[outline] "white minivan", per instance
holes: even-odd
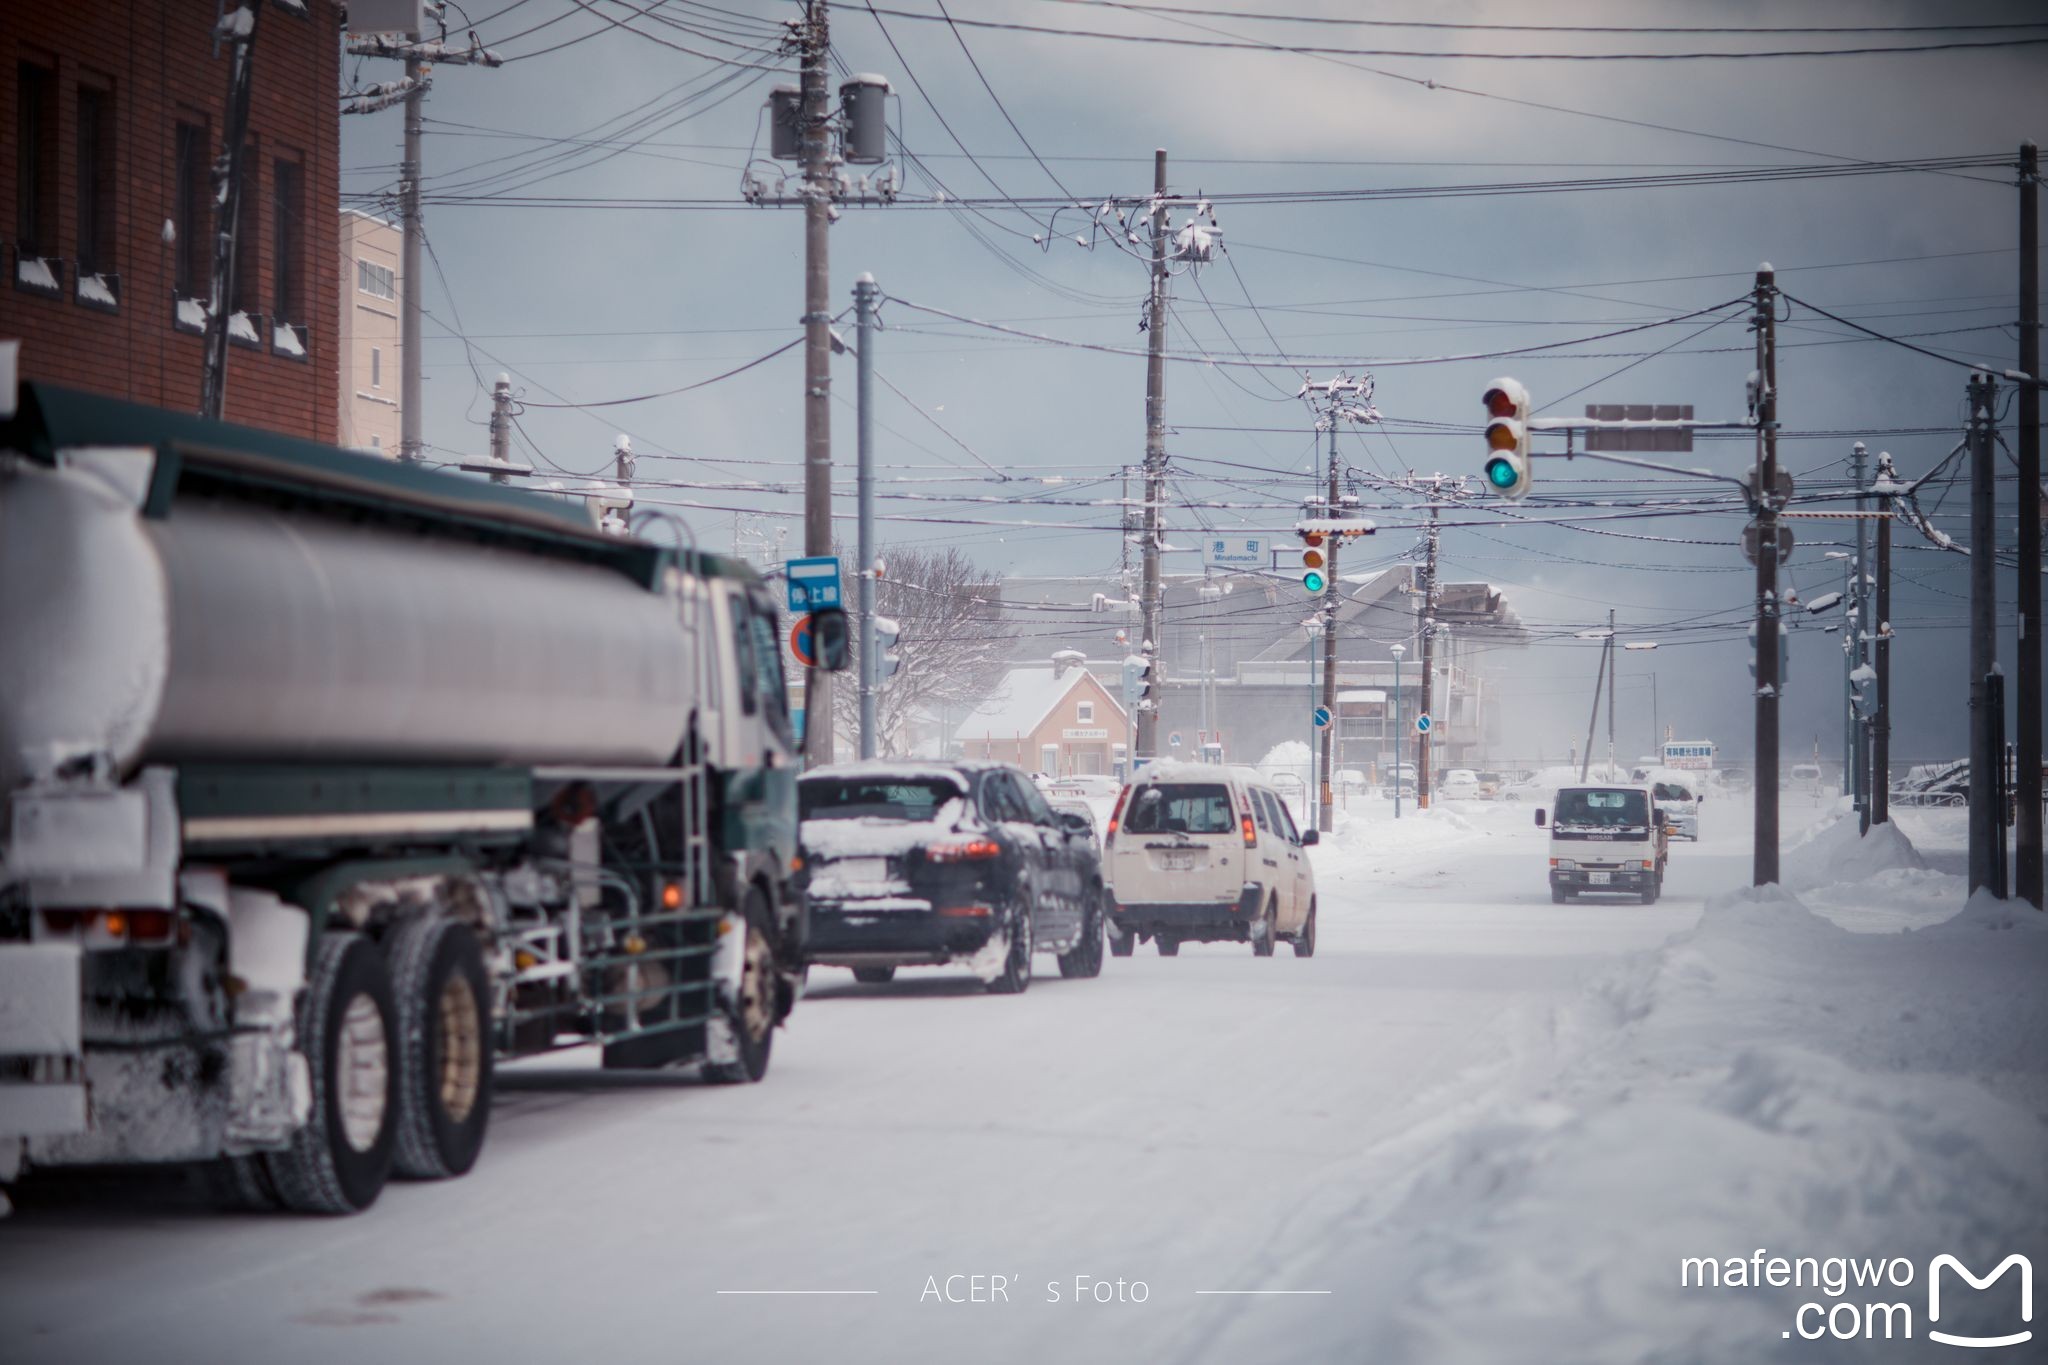
[[[1107,929],[1113,955],[1129,956],[1141,940],[1153,940],[1162,956],[1174,956],[1184,941],[1249,941],[1258,956],[1272,956],[1277,942],[1288,941],[1300,958],[1314,955],[1317,897],[1306,848],[1319,840],[1315,830],[1298,830],[1286,805],[1258,773],[1246,768],[1179,763],[1147,765],[1121,793],[1104,833],[1104,870],[1112,902]]]

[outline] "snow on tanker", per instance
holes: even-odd
[[[699,1063],[718,1081],[758,1080],[797,992],[806,921],[795,861],[797,747],[784,694],[775,604],[748,568],[704,553],[602,534],[571,504],[275,435],[28,383],[0,427],[0,1182],[33,1167],[203,1161],[237,1199],[332,1214],[368,1206],[391,1174],[447,1178],[470,1169],[486,1136],[495,1059],[593,1043],[613,1069]],[[828,667],[844,662],[843,617],[816,632]]]

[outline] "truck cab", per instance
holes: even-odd
[[[1549,829],[1548,878],[1553,902],[1562,904],[1584,893],[1636,895],[1645,906],[1659,899],[1668,855],[1668,827],[1648,785],[1572,785],[1557,790],[1550,808],[1539,808],[1533,813],[1536,826]]]

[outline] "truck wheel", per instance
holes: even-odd
[[[1111,935],[1108,939],[1110,953],[1117,957],[1132,957],[1137,945],[1137,937],[1134,931],[1127,931],[1120,935]]]
[[[856,981],[865,984],[879,985],[891,982],[895,976],[896,968],[892,966],[882,967],[862,967],[853,969],[853,974]]]
[[[1062,978],[1083,979],[1099,976],[1102,967],[1104,940],[1103,913],[1100,894],[1091,895],[1083,916],[1081,938],[1074,948],[1057,959]]]
[[[1271,957],[1275,955],[1278,915],[1277,897],[1268,901],[1262,920],[1249,927],[1255,957]]]
[[[1160,934],[1155,939],[1155,944],[1159,955],[1163,957],[1170,957],[1177,956],[1181,945],[1178,938],[1165,934]]]
[[[1640,893],[1640,902],[1644,905],[1655,905],[1659,898],[1660,888],[1659,884],[1653,882],[1642,889]]]
[[[1299,958],[1310,958],[1314,955],[1316,940],[1317,916],[1317,901],[1312,899],[1307,916],[1301,929],[1293,941],[1294,954]]]
[[[1019,994],[1028,989],[1031,978],[1035,926],[1033,902],[1028,895],[1021,897],[1011,929],[1007,955],[1002,973],[987,983],[987,992],[995,994]]]
[[[307,1124],[294,1134],[287,1149],[264,1155],[265,1167],[284,1207],[296,1212],[334,1214],[357,1212],[374,1202],[390,1175],[398,1125],[399,1089],[392,1040],[398,1036],[398,1018],[385,959],[370,942],[355,933],[328,933],[321,939],[296,1011],[297,1034],[308,1061],[312,1102]]]
[[[207,1192],[212,1202],[227,1210],[241,1212],[268,1212],[277,1210],[281,1205],[270,1183],[260,1155],[245,1155],[221,1158],[206,1165],[204,1171]]]
[[[1551,891],[1551,897],[1554,904],[1566,904],[1570,898],[1570,893],[1562,887],[1552,886]]]
[[[757,1083],[768,1071],[772,1048],[778,992],[776,961],[771,937],[772,927],[766,898],[757,886],[747,891],[743,902],[746,940],[733,1029],[740,1056],[735,1062],[707,1064],[704,1075],[716,1084]]]
[[[395,1157],[396,1173],[412,1179],[441,1179],[464,1174],[474,1165],[484,1142],[491,1109],[494,1053],[487,978],[481,949],[471,927],[443,916],[429,914],[404,923],[392,934],[388,947],[398,1011],[399,1128]]]

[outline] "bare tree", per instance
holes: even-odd
[[[876,583],[876,617],[895,621],[901,630],[893,652],[901,662],[894,675],[879,685],[877,696],[877,754],[895,756],[909,747],[912,725],[956,720],[995,690],[1008,670],[1008,646],[1017,630],[1001,616],[999,583],[958,549],[899,546],[879,550],[882,572]],[[849,576],[844,592],[854,644],[855,663],[834,695],[834,707],[842,729],[857,731],[859,713],[857,675],[860,626],[857,579]],[[855,556],[841,548],[841,563],[854,564]]]

